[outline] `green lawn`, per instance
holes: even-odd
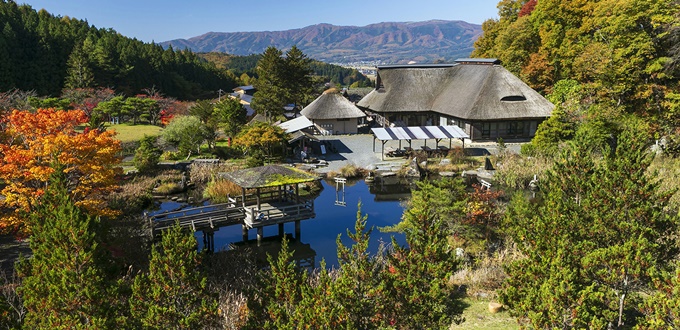
[[[112,130],[117,132],[116,138],[124,143],[129,142],[138,141],[146,135],[153,136],[159,135],[162,128],[158,126],[152,125],[140,124],[136,125],[126,124],[120,124],[118,125],[111,125],[107,126],[107,130]]]
[[[459,325],[454,327],[456,329],[508,329],[520,329],[515,319],[506,311],[504,311],[494,314],[490,313],[488,308],[489,300],[470,298],[464,298],[463,300],[465,304],[470,305],[464,310],[463,315],[465,321]]]

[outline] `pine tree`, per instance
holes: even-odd
[[[286,52],[286,57],[284,61],[284,67],[286,82],[285,88],[289,91],[287,96],[288,98],[288,103],[293,104],[300,110],[308,103],[313,101],[312,88],[313,87],[312,78],[311,61],[298,47],[294,46]]]
[[[158,163],[162,153],[161,149],[156,146],[157,136],[145,136],[140,140],[140,145],[135,151],[133,163],[139,172],[144,173],[153,170]]]
[[[141,329],[198,329],[213,325],[218,314],[218,303],[207,289],[207,278],[201,271],[201,256],[197,251],[195,239],[191,234],[176,225],[164,232],[160,243],[154,246],[152,251],[148,273],[144,273],[137,276],[132,287],[132,295],[129,301],[131,310],[132,322],[131,327]]]
[[[115,293],[107,281],[106,272],[106,253],[99,242],[96,234],[99,220],[84,214],[72,201],[66,187],[67,183],[61,175],[62,171],[55,171],[47,190],[30,218],[34,230],[30,243],[33,254],[30,259],[23,260],[18,269],[23,281],[20,288],[28,314],[25,319],[24,327],[35,329],[99,329],[112,327],[116,309],[114,305]]]
[[[253,98],[251,105],[256,112],[265,116],[271,119],[283,113],[283,108],[287,103],[287,93],[285,87],[286,80],[284,66],[284,60],[282,57],[282,52],[274,47],[268,47],[263,54],[257,65],[257,70],[258,78],[254,86],[257,90]]]
[[[452,322],[460,322],[461,309],[454,296],[455,288],[448,284],[449,277],[457,270],[457,262],[448,243],[447,219],[455,213],[449,213],[451,194],[447,194],[445,190],[428,182],[418,184],[419,189],[414,191],[409,209],[404,213],[405,231],[407,247],[400,247],[393,238],[392,244],[394,251],[388,255],[387,269],[385,273],[388,291],[386,302],[390,311],[390,323],[400,328],[418,329],[448,329]],[[439,206],[448,205],[443,209]]]
[[[552,327],[601,328],[630,325],[636,312],[634,303],[641,289],[648,288],[651,282],[649,274],[665,270],[667,262],[678,252],[671,239],[677,230],[678,216],[671,216],[665,208],[668,196],[658,192],[658,185],[649,179],[646,172],[651,159],[646,147],[644,135],[638,127],[625,127],[605,150],[601,159],[592,160],[586,140],[573,144],[549,173],[544,191],[547,195],[541,204],[533,205],[520,196],[514,197],[506,217],[506,228],[526,257],[511,264],[507,270],[509,278],[501,292],[501,299],[511,307],[521,321],[538,328]]]
[[[354,244],[350,247],[343,245],[339,235],[336,241],[338,247],[339,275],[335,283],[335,287],[332,293],[333,298],[340,306],[340,314],[343,321],[341,327],[349,329],[377,329],[386,325],[384,315],[386,301],[384,282],[381,278],[382,267],[370,256],[368,249],[370,234],[373,228],[366,230],[367,215],[361,216],[361,204],[359,202],[354,231],[347,230],[347,234]]]
[[[68,59],[67,66],[68,64],[68,69],[66,79],[64,84],[66,88],[73,88],[71,89],[93,87],[95,82],[94,75],[90,61],[87,54],[81,45],[76,45]]]
[[[268,255],[269,270],[260,272],[258,279],[259,285],[248,301],[248,305],[250,312],[247,328],[254,329],[294,329],[299,321],[293,317],[302,298],[302,292],[308,290],[307,273],[297,269],[293,260],[293,251],[289,249],[288,240],[285,236],[282,241],[281,248],[276,259]]]

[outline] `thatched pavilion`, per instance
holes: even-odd
[[[242,190],[242,195],[230,200],[244,208],[246,214],[243,224],[243,239],[247,240],[247,231],[251,228],[257,228],[258,241],[262,239],[264,226],[279,224],[279,234],[283,236],[283,227],[284,223],[295,221],[295,235],[298,239],[300,235],[300,221],[315,217],[313,200],[300,197],[299,190],[300,184],[318,180],[318,177],[295,168],[276,165],[269,165],[244,169],[226,173],[220,173],[220,176],[238,185]],[[246,192],[254,190],[254,194]]]

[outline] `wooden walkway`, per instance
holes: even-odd
[[[251,195],[247,196],[245,202],[241,196],[231,198],[228,203],[217,204],[171,212],[156,214],[148,217],[152,236],[158,235],[164,230],[178,224],[183,228],[189,228],[194,231],[213,232],[222,227],[241,224],[246,238],[248,229],[257,228],[259,238],[263,227],[277,224],[281,226],[288,222],[296,221],[296,232],[299,231],[299,221],[314,218],[315,214],[313,200],[298,197],[289,192],[280,190],[258,196]]]
[[[148,218],[151,226],[152,236],[156,235],[178,223],[183,228],[190,228],[194,231],[212,230],[216,230],[221,227],[232,225],[242,224],[246,216],[244,208],[235,206],[235,203],[224,203],[171,212],[169,212],[153,215]]]

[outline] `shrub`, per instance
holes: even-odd
[[[168,195],[181,192],[183,190],[181,186],[177,183],[173,182],[166,182],[168,183],[163,183],[158,186],[154,189],[154,192],[161,195]]]

